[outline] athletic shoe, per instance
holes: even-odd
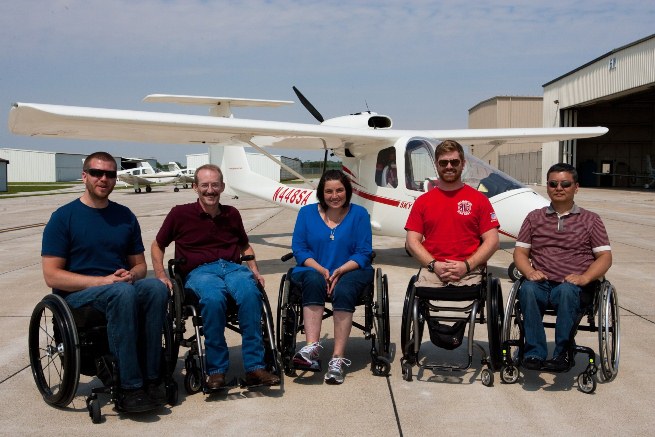
[[[293,359],[293,363],[295,367],[305,368],[310,369],[320,369],[318,358],[320,354],[320,350],[322,347],[319,342],[315,342],[307,344],[303,347],[294,355]]]
[[[324,379],[327,384],[342,384],[344,380],[344,373],[342,367],[344,365],[349,366],[351,365],[351,361],[345,358],[339,357],[333,357],[329,362],[328,366],[328,370],[325,375]]]

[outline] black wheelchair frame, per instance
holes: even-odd
[[[169,259],[168,264],[169,274],[173,284],[173,294],[170,304],[170,311],[173,316],[173,341],[175,357],[179,356],[179,346],[189,348],[184,360],[185,372],[184,385],[187,393],[194,394],[202,391],[205,395],[215,391],[208,388],[205,380],[206,372],[206,366],[203,342],[203,323],[199,308],[199,300],[195,293],[183,286],[185,282],[180,270],[180,266],[187,261],[183,259]],[[266,370],[276,375],[281,376],[278,353],[276,348],[274,327],[272,313],[267,295],[264,289],[258,284],[262,299],[262,336],[264,345]],[[235,301],[228,295],[227,317],[226,328],[241,335],[238,319],[238,308]],[[190,317],[193,327],[193,334],[187,338],[183,337],[186,331],[186,321]],[[252,256],[243,256],[240,261],[248,261],[255,258]],[[245,381],[241,380],[238,385],[245,389]],[[228,384],[222,391],[237,384]]]
[[[391,370],[390,351],[389,303],[387,276],[383,274],[381,268],[376,268],[374,274],[374,280],[358,297],[357,306],[364,306],[364,325],[353,321],[352,326],[362,331],[366,340],[371,340],[371,370],[375,376],[387,376]],[[292,269],[282,276],[278,296],[277,321],[277,343],[285,375],[293,376],[297,373],[293,363],[293,357],[296,352],[296,337],[298,333],[304,333],[302,302],[302,292],[298,286],[290,280]],[[325,306],[322,320],[332,317],[333,311]],[[293,257],[293,253],[289,253],[280,258],[284,263]],[[329,297],[326,302],[330,302]]]
[[[72,309],[60,295],[48,294],[34,307],[29,326],[28,345],[31,369],[36,384],[45,402],[54,407],[64,408],[71,403],[77,392],[80,375],[97,376],[104,385],[93,389],[86,399],[86,406],[93,423],[100,423],[102,419],[101,409],[98,394],[109,394],[112,403],[116,404],[119,392],[119,376],[115,358],[110,354],[107,336],[106,320],[104,314],[89,306]],[[172,355],[173,343],[170,318],[167,316],[162,335],[162,371],[169,405],[175,405],[178,400],[178,386],[172,378],[176,357]]]
[[[614,380],[618,373],[620,354],[620,326],[618,298],[615,288],[609,281],[604,279],[595,282],[584,288],[581,294],[582,311],[575,322],[570,336],[568,351],[571,365],[567,371],[573,367],[573,358],[578,352],[588,356],[587,367],[577,376],[578,388],[585,393],[593,393],[596,389],[597,384],[594,376],[607,382]],[[503,364],[501,370],[501,381],[510,384],[517,382],[520,374],[519,369],[523,359],[524,337],[523,319],[518,299],[518,290],[526,279],[523,277],[513,284],[507,303],[505,321],[503,325]],[[578,345],[574,342],[577,331],[598,332],[600,364],[600,374],[594,350],[589,347]],[[547,308],[544,320],[544,328],[554,328],[556,314],[551,308]],[[584,319],[588,324],[580,324]]]
[[[482,383],[486,386],[491,386],[494,381],[494,371],[499,369],[501,364],[501,352],[500,348],[501,330],[504,317],[502,291],[499,280],[484,270],[482,274],[482,280],[479,285],[469,286],[448,286],[440,288],[415,287],[419,274],[413,276],[408,285],[404,302],[401,326],[401,343],[402,353],[401,364],[403,380],[412,381],[412,369],[415,365],[422,369],[445,371],[464,371],[470,368],[473,358],[473,348],[476,347],[482,354],[481,364],[485,366],[481,372]],[[419,353],[425,326],[431,320],[442,322],[468,324],[468,362],[464,364],[445,364],[432,362],[420,363]],[[487,324],[489,353],[478,343],[474,341],[475,323]],[[468,302],[472,302],[466,306],[436,305],[432,302]],[[489,316],[485,318],[485,306]],[[447,349],[460,347],[456,345]]]

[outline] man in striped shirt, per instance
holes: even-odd
[[[574,196],[579,188],[577,170],[569,164],[560,163],[552,166],[547,172],[547,192],[551,201],[550,206],[532,211],[526,218],[521,227],[514,252],[514,264],[526,278],[518,293],[518,297],[524,319],[525,345],[523,367],[534,370],[567,371],[571,366],[568,350],[570,334],[580,309],[580,293],[582,288],[605,275],[613,262],[608,236],[602,221],[598,215],[574,205]],[[552,360],[546,360],[547,354],[546,337],[542,320],[546,307],[551,307],[556,311],[555,346]]]

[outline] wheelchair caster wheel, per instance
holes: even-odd
[[[405,381],[411,382],[413,378],[412,377],[412,368],[411,364],[407,363],[403,363],[402,366],[402,376]]]
[[[185,376],[184,383],[185,389],[188,394],[194,394],[199,392],[202,387],[200,371],[193,370],[188,372]]]
[[[89,416],[91,417],[93,423],[96,424],[100,423],[102,419],[100,404],[95,394],[94,397],[90,397],[87,401],[87,408],[89,412]]]
[[[507,366],[502,366],[501,369],[500,374],[502,382],[509,384],[513,384],[517,382],[519,376],[519,372],[517,368],[511,364]]]
[[[593,376],[584,372],[579,374],[577,379],[579,388],[583,393],[590,394],[594,392],[596,388],[596,381]]]
[[[487,387],[493,386],[494,378],[493,372],[490,369],[486,368],[481,371],[481,380],[483,385]]]
[[[380,357],[376,357],[372,364],[372,371],[375,376],[386,376],[390,373],[391,365],[387,358]]]

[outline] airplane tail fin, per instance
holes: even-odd
[[[169,162],[168,165],[168,171],[174,172],[179,171],[181,170],[177,163],[175,162]]]
[[[226,194],[236,196],[247,194],[262,198],[272,198],[272,194],[279,185],[279,183],[252,171],[248,162],[244,147],[240,146],[233,146],[213,145],[209,147],[209,154],[210,162],[219,165],[223,173]]]

